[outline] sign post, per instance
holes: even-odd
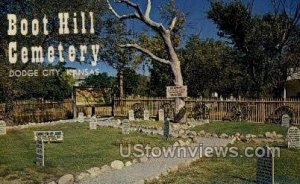
[[[44,142],[42,138],[43,137],[38,137],[36,141],[36,165],[39,166],[43,166],[45,165],[44,160]]]

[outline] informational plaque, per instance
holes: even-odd
[[[293,126],[289,128],[288,131],[287,135],[288,141],[288,148],[293,148],[300,149],[300,132],[299,128]]]
[[[135,119],[134,115],[134,111],[133,110],[129,110],[129,116],[128,114],[129,118],[128,116],[129,120],[130,121],[134,121]]]
[[[150,114],[149,110],[145,109],[147,110],[144,110],[144,120],[147,121],[150,119]]]
[[[169,138],[170,134],[170,121],[167,117],[164,121],[164,130],[163,134],[165,138]]]
[[[6,123],[4,121],[0,121],[0,135],[5,135],[6,133]]]
[[[281,122],[282,126],[287,127],[289,127],[290,126],[291,118],[288,114],[284,114],[282,117]]]
[[[64,135],[62,131],[34,131],[34,138],[36,142],[39,139],[37,138],[42,138],[44,142],[62,142],[64,138]]]
[[[130,132],[130,124],[128,119],[124,119],[122,122],[122,134],[129,134]]]
[[[166,91],[167,95],[167,98],[174,98],[183,97],[181,98],[187,97],[187,86],[168,86]]]
[[[164,121],[164,111],[165,110],[161,109],[159,111],[159,121]]]
[[[45,160],[44,157],[44,142],[42,138],[40,137],[38,137],[36,141],[36,165],[39,166],[43,166],[45,165],[44,160]]]
[[[259,184],[274,184],[274,157],[271,149],[267,147],[260,148],[262,149],[258,151],[257,164],[256,179],[256,183]]]

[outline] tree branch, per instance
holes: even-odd
[[[165,64],[170,64],[170,61],[165,59],[163,59],[159,57],[154,54],[149,50],[142,47],[137,44],[127,44],[123,45],[120,45],[120,47],[130,48],[134,48],[145,54],[146,54],[154,60]]]
[[[175,26],[177,21],[177,17],[174,17],[172,21],[170,27],[169,25],[169,30],[172,31],[173,30]]]
[[[109,0],[107,0],[107,5],[108,3],[109,8],[116,17],[122,20],[127,19],[138,19],[140,20],[149,26],[156,31],[165,33],[166,31],[166,30],[162,24],[154,21],[150,18],[151,4],[151,0],[148,0],[147,8],[145,13],[144,15],[142,11],[138,5],[129,0],[119,0],[114,2],[119,3],[123,3],[133,8],[136,12],[132,14],[124,15],[119,15],[113,8]]]

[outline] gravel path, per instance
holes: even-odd
[[[99,176],[95,178],[92,178],[88,180],[80,182],[82,184],[131,184],[138,183],[147,178],[152,178],[158,176],[162,173],[167,171],[171,167],[177,166],[184,163],[192,161],[194,159],[189,155],[185,158],[181,157],[177,158],[167,158],[163,157],[157,158],[150,158],[147,162],[143,163],[138,163],[128,167],[125,167],[121,170],[115,170],[107,171],[103,173]],[[225,146],[229,143],[230,139],[206,138],[200,138],[197,140],[198,144],[196,145],[203,144],[203,147],[211,146],[215,146],[217,147],[221,146]]]

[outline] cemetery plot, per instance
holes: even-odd
[[[90,130],[96,130],[97,128],[97,119],[94,115],[90,120],[89,125]]]
[[[288,137],[288,148],[293,148],[300,149],[300,132],[299,128],[295,127],[290,127],[288,130],[287,139]]]
[[[63,142],[64,135],[62,131],[34,131],[34,138],[36,142],[39,139],[37,138],[41,138],[46,142]]]
[[[256,179],[258,184],[274,184],[274,159],[273,154],[271,149],[267,147],[264,147],[260,150],[259,155],[261,156],[257,157],[257,164]]]
[[[291,118],[288,114],[284,114],[282,117],[281,121],[281,125],[285,127],[289,127],[290,126]]]
[[[144,110],[144,120],[147,121],[150,119],[150,114],[149,110]]]
[[[0,135],[5,135],[6,133],[6,123],[4,121],[0,121]]]
[[[159,111],[159,121],[164,121],[164,111],[165,110],[161,109]]]
[[[79,114],[78,112],[78,122],[83,123],[84,123],[84,113],[80,112]]]
[[[46,165],[44,163],[44,142],[42,138],[40,137],[38,137],[36,141],[36,163],[38,166],[42,166]]]
[[[128,114],[129,118],[128,116],[129,120],[130,121],[134,121],[135,120],[134,111],[133,110],[129,110],[129,116]]]
[[[122,134],[129,134],[130,132],[130,125],[129,120],[126,119],[122,121]]]

